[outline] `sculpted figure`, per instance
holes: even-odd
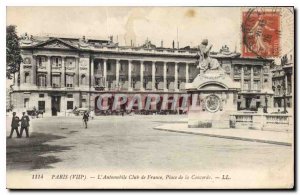
[[[217,60],[212,58],[210,58],[210,51],[212,47],[211,43],[209,46],[207,38],[206,40],[205,38],[201,43],[199,47],[199,50],[197,54],[198,59],[197,60],[197,69],[198,67],[201,71],[202,69],[204,73],[208,70],[216,70],[220,68],[220,66]]]

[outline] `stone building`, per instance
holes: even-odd
[[[280,65],[274,66],[274,68],[272,68],[272,86],[274,93],[274,107],[280,109],[284,108],[285,103],[287,108],[292,108],[293,106],[293,91],[294,81],[293,70],[294,62],[293,55],[289,54],[291,55],[286,55],[282,57]]]
[[[191,83],[199,71],[195,65],[197,52],[196,48],[185,47],[181,49],[158,47],[147,40],[143,45],[138,47],[130,46],[120,46],[111,40],[85,39],[87,38],[44,37],[26,36],[20,41],[23,60],[19,73],[15,74],[11,101],[15,109],[29,110],[34,107],[39,110],[43,110],[48,115],[64,115],[65,111],[77,107],[95,109],[95,99],[102,93],[124,93],[129,95],[153,93],[160,94],[185,94],[185,83]],[[238,110],[255,110],[260,106],[264,106],[266,102],[270,108],[272,104],[273,96],[270,68],[271,60],[241,57],[239,53],[229,51],[228,47],[224,46],[218,53],[210,53],[212,57],[217,59],[227,74],[241,85],[241,89],[238,93],[237,106]]]

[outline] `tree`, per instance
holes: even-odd
[[[16,26],[12,25],[10,25],[6,27],[6,76],[8,79],[12,79],[12,75],[20,70],[19,69],[19,68],[22,61],[21,53],[20,49],[19,38],[16,33]]]

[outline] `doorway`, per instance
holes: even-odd
[[[52,96],[51,99],[51,106],[52,116],[57,116],[57,113],[60,112],[60,103],[61,97],[59,96]]]

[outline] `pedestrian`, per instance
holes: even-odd
[[[24,111],[22,114],[23,114],[22,118],[21,119],[21,124],[20,137],[22,137],[23,132],[25,129],[26,136],[28,139],[29,135],[29,125],[30,127],[29,122],[30,120],[27,114],[26,116]]]
[[[87,128],[87,124],[89,119],[89,115],[87,111],[85,111],[83,115],[83,121],[85,125],[85,128]]]
[[[12,138],[12,136],[15,129],[18,138],[20,138],[20,135],[18,129],[19,125],[19,121],[20,121],[18,116],[16,116],[16,112],[13,112],[13,115],[11,125],[11,130],[10,134],[8,138]]]
[[[94,110],[91,110],[90,112],[90,116],[93,121],[95,114]]]

